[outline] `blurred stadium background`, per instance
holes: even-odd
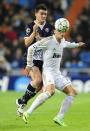
[[[74,49],[65,49],[65,50],[61,67],[63,74],[70,76],[74,85],[75,85],[77,89],[80,93],[77,97],[73,107],[67,116],[66,121],[70,126],[65,129],[68,131],[90,131],[90,116],[89,112],[90,98],[89,91],[90,93],[90,4],[89,0],[0,0],[0,119],[0,131],[28,131],[29,129],[32,131],[50,131],[50,129],[53,131],[66,130],[63,128],[61,128],[55,125],[52,120],[56,113],[59,108],[58,104],[59,105],[64,95],[56,93],[54,97],[53,97],[48,101],[41,108],[37,110],[31,119],[30,125],[24,125],[21,119],[17,118],[16,113],[16,107],[15,102],[16,98],[22,95],[22,91],[25,91],[29,81],[28,77],[24,76],[23,63],[22,59],[25,47],[24,46],[24,42],[23,38],[25,34],[25,25],[30,22],[34,19],[34,13],[33,11],[37,4],[41,3],[45,3],[47,5],[49,13],[48,14],[48,20],[52,25],[56,19],[60,17],[66,17],[70,21],[71,27],[69,31],[66,36],[67,40],[79,42],[82,41],[86,43],[86,47],[82,48]]]
[[[25,27],[27,23],[31,22],[34,18],[34,9],[38,3],[44,3],[47,5],[49,13],[48,14],[48,20],[52,25],[56,19],[62,17],[66,17],[70,21],[71,27],[71,28],[66,36],[67,40],[74,41],[79,42],[77,41],[82,41],[86,43],[86,47],[85,47],[81,49],[80,48],[76,49],[65,49],[65,52],[63,58],[62,65],[61,65],[64,75],[70,75],[70,76],[73,81],[73,82],[77,87],[80,92],[84,91],[86,92],[90,91],[90,61],[90,4],[89,0],[82,0],[82,2],[79,0],[27,0],[1,0],[0,3],[0,89],[3,91],[10,90],[14,90],[18,91],[25,90],[25,88],[28,83],[28,78],[24,77],[23,62],[22,58],[24,51],[25,47],[24,46],[24,40],[23,38],[25,34]]]

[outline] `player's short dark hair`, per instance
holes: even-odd
[[[45,4],[40,4],[36,6],[35,11],[36,12],[40,11],[38,10],[43,10],[47,11],[47,8]]]

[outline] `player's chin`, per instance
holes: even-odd
[[[46,18],[44,18],[43,17],[42,22],[45,22],[46,20]]]
[[[62,39],[64,36],[65,35],[61,35],[60,38]]]

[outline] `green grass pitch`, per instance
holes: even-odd
[[[70,109],[67,113],[65,117],[65,121],[68,126],[66,127],[61,127],[53,122],[53,117],[55,116],[59,109],[61,102],[65,96],[63,95],[65,94],[59,93],[59,94],[57,93],[50,99],[35,111],[32,115],[29,120],[29,123],[27,124],[24,123],[23,120],[16,115],[16,107],[15,102],[16,98],[20,97],[22,94],[23,93],[9,92],[2,93],[0,91],[0,131],[90,131],[90,94],[79,94],[75,99],[74,103]],[[32,101],[31,101],[27,104],[30,105]]]

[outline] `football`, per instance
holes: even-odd
[[[70,25],[68,20],[65,18],[58,18],[60,19],[56,20],[55,25],[55,29],[60,32],[66,32],[69,28]]]

